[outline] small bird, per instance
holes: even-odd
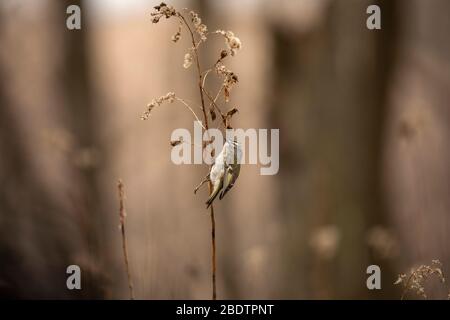
[[[240,161],[242,157],[242,151],[239,143],[235,140],[226,140],[222,150],[216,158],[213,166],[210,171],[209,178],[213,185],[213,189],[206,203],[208,209],[218,195],[220,200],[224,197],[229,190],[233,187],[240,173]]]

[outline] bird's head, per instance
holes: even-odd
[[[238,142],[236,137],[232,137],[234,138],[226,138],[226,141],[229,145],[237,147],[240,147],[240,143]]]
[[[236,137],[231,137],[233,138],[227,138],[224,146],[224,150],[226,150],[229,155],[233,160],[228,159],[229,163],[231,163],[236,162],[236,157],[237,159],[237,163],[240,163],[243,154],[240,142],[239,143]]]

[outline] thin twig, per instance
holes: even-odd
[[[414,273],[412,271],[411,274],[409,276],[405,285],[405,287],[404,291],[403,291],[401,296],[401,300],[405,300],[404,299],[406,295],[409,290],[409,284],[411,280]]]
[[[209,172],[200,183],[196,186],[194,190],[194,193],[195,195],[198,190],[202,185],[210,180],[209,176]]]
[[[124,191],[124,186],[122,180],[119,179],[118,182],[119,207],[120,226],[122,238],[122,243],[124,259],[127,275],[128,283],[130,294],[130,299],[134,301],[133,285],[131,275],[129,264],[127,245],[126,239],[125,222],[126,214],[124,206],[124,200],[125,196]]]
[[[207,117],[205,105],[203,92],[202,87],[202,75],[199,58],[197,45],[196,45],[194,33],[183,15],[179,14],[179,17],[185,25],[188,30],[190,34],[193,47],[193,49],[195,57],[197,70],[199,79],[198,83],[200,94],[202,110],[205,122],[205,128],[208,129],[208,119]]]
[[[213,284],[212,299],[216,301],[216,251],[215,230],[215,224],[214,209],[212,205],[212,203],[210,207],[211,227],[211,231],[212,251],[212,286]],[[210,184],[211,186],[211,181]]]
[[[226,128],[226,118],[224,114],[222,113],[221,109],[217,106],[216,102],[219,95],[223,88],[224,87],[222,87],[214,99],[212,97],[206,90],[207,89],[202,88],[203,91],[210,101],[212,106],[214,106],[219,113],[220,113],[222,120],[222,121]]]
[[[208,69],[205,73],[203,77],[202,89],[210,101],[210,105],[209,108],[211,109],[212,106],[220,113],[224,128],[226,128],[227,124],[226,118],[219,107],[218,106],[216,102],[220,95],[220,94],[225,87],[223,84],[217,93],[214,99],[212,99],[211,95],[206,91],[205,86],[206,79],[208,75],[212,70],[213,69]],[[221,60],[219,59],[218,63]]]
[[[208,98],[209,98],[210,102],[210,107],[213,106],[218,110],[221,115],[223,115],[223,114],[220,108],[218,107],[217,103],[218,97],[219,99],[220,94],[225,87],[226,86],[222,84],[222,85],[213,100],[212,96],[206,91],[205,86],[203,86],[203,89]]]
[[[212,70],[213,69],[209,69],[205,72],[204,73],[203,77],[202,86],[204,89],[205,85],[205,84],[207,77]]]
[[[196,114],[186,101],[178,97],[176,97],[176,100],[183,104],[185,106],[189,109],[196,119],[201,125],[204,130],[206,130],[206,129],[203,124],[201,120],[200,120]]]
[[[220,94],[224,88],[226,86],[222,85],[221,87],[214,98],[213,100],[212,96],[208,93],[205,88],[203,88],[204,92],[207,96],[210,101],[210,106],[214,106],[220,113],[222,116],[223,114],[220,108],[218,107],[217,103],[218,97],[219,99]]]

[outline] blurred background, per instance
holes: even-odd
[[[218,299],[400,299],[401,289],[393,285],[399,273],[407,272],[412,267],[438,258],[443,264],[444,273],[450,276],[450,106],[450,43],[448,39],[450,2],[445,0],[261,0],[219,1],[171,1],[178,8],[188,7],[198,11],[210,30],[233,30],[243,43],[243,49],[227,63],[241,80],[232,93],[231,106],[237,106],[240,112],[234,118],[235,128],[280,128],[280,172],[273,176],[260,176],[258,165],[244,165],[237,185],[216,207],[218,278]],[[149,121],[139,120],[149,100],[171,91],[195,102],[197,91],[193,70],[183,69],[183,57],[189,44],[185,33],[177,45],[169,40],[178,27],[175,21],[165,19],[156,25],[151,23],[150,12],[159,1],[79,0],[1,0],[0,11],[0,298],[128,299],[127,277],[122,256],[116,180],[122,178],[125,186],[129,256],[136,297],[142,299],[210,299],[210,219],[204,208],[206,188],[194,196],[193,189],[208,170],[205,166],[175,166],[170,160],[170,133],[177,128],[193,129],[192,115],[173,103],[154,111]],[[81,5],[82,29],[74,32],[66,29],[66,7],[71,4]],[[382,30],[373,31],[366,29],[366,8],[373,3],[381,6]],[[82,269],[82,291],[66,289],[66,268],[75,263]],[[368,290],[366,268],[373,263],[381,267],[382,290]],[[222,38],[212,38],[201,52],[206,63],[213,61],[224,44]],[[432,283],[427,290],[431,298],[446,298],[444,287]]]

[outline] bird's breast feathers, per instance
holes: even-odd
[[[238,162],[241,160],[242,154],[240,147],[236,147],[226,142],[223,147],[223,148],[219,154],[216,158],[214,164],[211,169],[210,174],[210,178],[213,183],[222,178],[225,173],[225,164],[228,165],[233,164],[237,161]]]
[[[213,183],[222,177],[224,173],[224,164],[222,151],[217,157],[215,160],[214,164],[211,169],[210,174],[210,178]]]

